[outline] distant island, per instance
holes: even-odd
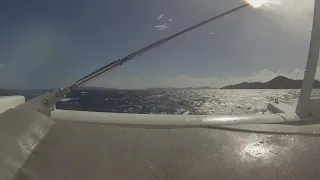
[[[205,86],[201,87],[187,87],[181,88],[173,87],[163,88],[161,87],[149,88],[146,90],[172,90],[187,89],[215,89],[217,88],[213,88],[208,86]]]
[[[78,88],[74,90],[79,91],[92,91],[101,90],[99,91],[108,90],[118,90],[115,88],[110,88],[102,87],[88,86],[81,86],[83,87],[78,87]]]
[[[282,76],[278,76],[273,79],[269,81],[264,83],[260,82],[250,82],[252,83],[245,82],[233,85],[229,85],[221,88],[222,89],[300,89],[302,84],[302,80],[296,80],[290,79],[286,77]],[[318,89],[320,88],[320,81],[316,80],[314,80],[314,84],[313,88]]]
[[[208,86],[204,86],[202,87],[186,87],[182,88],[172,87],[163,87],[147,88],[146,90],[171,90],[188,89],[216,89],[218,88],[213,88]],[[98,90],[102,91],[105,90],[133,90],[131,89],[125,89],[109,88],[102,87],[86,86],[82,86],[84,87],[80,87],[74,90],[79,91],[90,91],[95,90],[93,91]],[[146,89],[136,89],[139,90],[144,90]]]

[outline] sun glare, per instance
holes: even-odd
[[[280,5],[281,3],[281,1],[279,0],[244,0],[253,7],[255,8],[259,8],[263,6],[271,7],[269,6],[271,5]]]

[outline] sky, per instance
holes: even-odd
[[[199,22],[243,4],[242,0],[136,0],[132,1],[124,0],[61,0],[50,1],[36,0],[3,0],[0,7],[0,88],[54,88],[67,86],[89,73],[113,61],[126,56],[132,52]],[[91,86],[114,88],[139,89],[151,87],[195,87],[204,86],[219,87],[240,82],[267,81],[279,75],[283,75],[295,79],[302,79],[308,53],[313,13],[313,0],[270,0],[269,6],[258,8],[247,7],[181,36],[142,55],[89,84]],[[320,79],[320,72],[316,78]]]

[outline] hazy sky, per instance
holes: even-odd
[[[57,0],[53,1],[35,0],[3,0],[0,7],[0,88],[42,88],[61,87],[71,83],[98,68],[162,38],[170,35],[203,20],[243,4],[242,0],[89,0]],[[272,0],[273,5],[257,9],[249,7],[236,12],[167,43],[141,56],[94,82],[90,85],[123,88],[169,87],[204,86],[220,87],[224,85],[244,81],[266,81],[280,74],[293,78],[301,78],[305,67],[309,43],[313,12],[313,1],[305,0]]]

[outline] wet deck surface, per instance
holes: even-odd
[[[301,135],[283,135],[261,134],[209,129],[144,129],[121,127],[115,127],[98,124],[88,124],[69,122],[57,122],[20,170],[15,179],[24,180],[101,180],[109,179],[118,180],[128,179],[133,180],[155,179],[192,180],[197,179],[201,180],[224,179],[250,179],[255,180],[260,179],[301,179],[320,179],[320,137],[313,137]]]

